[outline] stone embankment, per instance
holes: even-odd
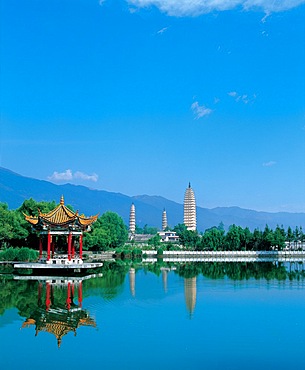
[[[224,262],[265,262],[277,260],[277,261],[284,262],[294,261],[305,262],[305,251],[191,251],[185,250],[183,251],[163,251],[163,254],[158,256],[162,258],[164,262],[168,261],[175,262]],[[143,253],[149,258],[153,257],[156,258],[157,256],[157,251],[151,250],[143,250]]]

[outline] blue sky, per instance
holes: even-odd
[[[69,182],[130,195],[148,194],[161,196],[182,203],[185,189],[190,181],[195,193],[198,205],[203,207],[232,206],[269,211],[305,211],[305,1],[247,0],[129,0],[31,0],[25,1],[1,0],[1,104],[0,165],[26,176],[52,181],[58,184]]]

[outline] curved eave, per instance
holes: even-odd
[[[88,226],[95,222],[97,220],[98,216],[98,213],[97,215],[87,218],[83,217],[79,217],[78,220],[80,225],[83,226]]]
[[[37,225],[39,222],[39,221],[38,217],[30,216],[27,215],[23,213],[24,216],[26,221],[27,221],[33,225]]]

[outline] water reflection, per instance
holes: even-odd
[[[202,279],[198,280],[199,276],[212,280],[221,279],[230,281],[257,280],[287,282],[294,281],[304,288],[305,272],[304,263],[292,262],[284,264],[277,261],[262,263],[218,263],[214,262],[208,263],[166,263],[162,260],[157,263],[146,265],[130,261],[110,262],[104,264],[103,275],[78,278],[40,278],[28,276],[14,276],[15,280],[1,276],[0,281],[0,315],[3,315],[5,311],[14,307],[18,308],[18,313],[24,320],[22,328],[34,328],[36,337],[40,332],[50,333],[55,336],[59,348],[65,336],[69,333],[76,335],[80,328],[86,326],[95,328],[97,324],[87,309],[83,308],[83,297],[97,297],[97,302],[106,302],[124,298],[125,282],[127,287],[127,295],[136,298],[136,286],[139,291],[143,291],[143,284],[142,280],[148,271],[159,277],[157,288],[158,297],[171,296],[173,279],[168,279],[169,274],[175,275],[183,282],[183,286],[179,285],[180,293],[184,292],[184,302],[189,318],[193,318],[198,299],[197,294],[197,286]],[[145,286],[145,295],[150,298],[157,291],[151,291]],[[138,275],[139,270],[145,273]]]
[[[52,334],[56,337],[58,347],[60,347],[64,336],[71,332],[76,336],[77,329],[81,326],[87,326],[96,327],[95,321],[86,310],[82,309],[83,293],[83,280],[74,278],[64,278],[53,280],[40,278],[37,285],[37,307],[27,317],[21,328],[35,327],[35,337],[41,332],[46,332]]]
[[[135,297],[135,270],[134,268],[130,268],[129,273],[129,279],[130,291],[132,296]]]
[[[197,284],[197,279],[198,278],[195,277],[191,278],[185,278],[184,281],[184,290],[185,296],[186,306],[191,318],[194,312],[196,303],[197,287],[196,282]]]
[[[163,267],[162,269],[161,267],[162,275],[162,279],[164,292],[167,293],[168,289],[168,272],[171,270],[168,268]]]

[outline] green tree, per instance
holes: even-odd
[[[92,226],[92,230],[90,233],[86,233],[84,239],[84,243],[85,247],[89,249],[102,250],[106,250],[110,248],[118,248],[123,246],[126,242],[128,238],[128,234],[127,229],[121,217],[113,212],[105,212]]]
[[[31,216],[35,216],[37,217],[39,213],[39,211],[43,213],[47,213],[54,209],[56,207],[56,203],[55,201],[49,202],[44,201],[38,202],[31,198],[29,199],[24,201],[20,207],[18,209],[19,212],[24,213]]]
[[[298,227],[296,226],[295,230],[293,232],[294,240],[293,238],[294,244],[294,250],[295,248],[296,250],[297,244],[300,240],[300,231]]]
[[[159,234],[154,235],[152,238],[151,237],[148,241],[148,244],[153,246],[156,247],[160,245],[161,244],[160,239],[161,239]]]
[[[24,227],[24,221],[20,213],[14,210],[9,210],[7,204],[3,203],[0,203],[0,247],[19,246],[23,244],[25,239],[30,234]]]
[[[198,234],[197,231],[187,230],[186,229],[179,237],[180,243],[185,247],[191,249],[197,249],[197,248],[200,243],[200,239]]]
[[[273,233],[273,241],[274,245],[272,246],[276,246],[278,250],[282,250],[285,246],[285,230],[281,227],[277,226]]]
[[[174,228],[173,231],[175,231],[179,237],[186,231],[187,231],[187,226],[186,228],[185,224],[179,224],[181,223],[177,224]]]
[[[293,243],[294,237],[293,232],[290,226],[289,226],[287,230],[286,236],[286,240],[287,240],[289,244],[289,249],[291,246],[292,241]]]
[[[266,225],[262,235],[262,243],[263,249],[268,251],[272,249],[270,248],[275,245],[274,237],[273,232],[269,227],[270,226]]]
[[[143,229],[143,234],[145,234],[156,235],[158,231],[159,230],[155,227],[151,227],[146,224]]]
[[[231,251],[240,250],[241,248],[242,242],[242,238],[243,232],[241,227],[234,224],[232,225],[231,225],[228,232],[225,237],[225,245],[227,250],[233,250]]]
[[[224,231],[217,228],[212,228],[207,230],[206,230],[204,234],[203,234],[197,247],[197,250],[209,250],[213,251],[220,250],[223,248],[224,238]]]

